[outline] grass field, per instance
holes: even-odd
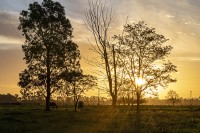
[[[74,112],[73,108],[65,109],[66,108],[54,109],[49,112],[43,111],[44,107],[36,107],[6,106],[0,106],[0,133],[130,133],[139,132],[138,128],[136,128],[136,122],[135,109],[128,107],[120,107],[113,109],[109,106],[99,106],[101,107],[91,106],[85,107],[84,111],[78,112]],[[143,133],[200,133],[200,107],[193,107],[192,109],[187,107],[181,107],[159,106],[141,106],[141,119],[140,132]]]

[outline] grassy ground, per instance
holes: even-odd
[[[72,107],[67,110],[65,108],[55,109],[49,112],[45,112],[42,107],[22,107],[18,106],[14,107],[5,106],[0,108],[0,132],[3,133],[67,133],[120,133],[139,132],[138,128],[136,128],[136,122],[135,109],[127,107],[118,107],[117,109],[113,109],[109,106],[102,106],[98,107],[92,106],[87,107],[81,112],[74,112]],[[180,107],[158,106],[142,106],[141,113],[141,119],[140,132],[143,133],[200,133],[200,107],[194,107],[191,109],[187,107]]]

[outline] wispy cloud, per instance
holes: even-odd
[[[21,47],[21,45],[17,44],[0,44],[0,51],[5,50],[18,49],[22,48]]]
[[[191,47],[190,45],[191,49],[186,48],[187,51],[191,50],[191,52],[198,47],[196,43],[200,42],[200,38],[199,41],[188,41],[190,38],[196,36],[196,37],[200,36],[199,29],[200,28],[199,21],[200,21],[199,14],[199,2],[196,0],[180,0],[182,1],[166,0],[159,1],[151,0],[136,0],[132,1],[128,0],[105,0],[108,6],[112,6],[115,11],[117,16],[115,20],[115,24],[111,26],[110,31],[120,34],[125,23],[127,15],[130,21],[129,23],[136,22],[140,20],[144,20],[150,27],[155,27],[158,33],[162,34],[171,40],[176,40],[172,42],[175,46],[181,44],[181,48],[175,49],[173,50],[181,50],[185,48],[186,43],[192,42],[191,45],[196,45]],[[2,0],[0,7],[0,35],[17,38],[22,34],[16,29],[19,23],[18,16],[20,11],[24,9],[27,10],[29,4],[33,2],[32,0]],[[83,42],[87,43],[87,37],[92,35],[87,30],[84,24],[85,12],[88,7],[88,0],[58,0],[65,8],[67,17],[71,21],[74,31],[74,39],[78,42]],[[42,0],[34,0],[41,3]],[[180,38],[184,35],[184,38]]]
[[[166,14],[165,17],[170,18],[174,18],[175,16],[170,15]]]
[[[13,15],[18,17],[20,14],[19,12],[10,11],[6,10],[2,10],[4,11],[0,11],[0,13],[5,14]]]
[[[181,61],[191,61],[195,62],[198,61],[199,62],[200,61],[200,57],[177,57],[176,60]]]
[[[71,22],[82,25],[83,23],[84,25],[84,20],[80,18],[69,16],[66,17],[71,21]]]
[[[15,38],[10,38],[2,36],[0,36],[0,50],[17,49],[16,48],[18,49],[19,48],[20,48],[23,43],[23,40],[22,40]]]
[[[194,36],[197,34],[193,33],[189,33]]]

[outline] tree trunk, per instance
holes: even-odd
[[[76,82],[74,80],[73,86],[74,100],[74,110],[76,113],[77,109],[77,105],[78,99],[76,95],[76,89],[75,85],[76,87]]]
[[[112,104],[113,108],[115,108],[117,103],[117,97],[114,95],[112,95]]]
[[[128,106],[130,106],[130,98],[129,93],[128,91],[128,96],[127,97],[128,101],[126,102],[128,102]]]
[[[123,95],[122,99],[124,107],[125,105],[125,99]]]
[[[141,117],[140,114],[140,92],[137,92],[137,104],[136,117],[136,132],[140,132],[141,119],[139,118]]]
[[[104,50],[104,58],[106,70],[107,77],[108,81],[110,94],[112,98],[112,105],[115,109],[116,105],[116,99],[115,96],[116,98],[115,93],[113,93],[113,81],[112,83],[113,80],[112,79],[110,66],[109,62],[106,47]]]
[[[114,96],[113,101],[114,99],[113,103],[113,107],[115,108],[117,103],[117,95],[118,97],[117,92],[117,86],[118,88],[117,79],[117,64],[115,58],[116,60],[115,54],[115,50],[113,45],[112,47],[113,56],[113,60],[114,74],[114,81],[115,79],[114,84]]]
[[[138,117],[140,114],[140,94],[141,93],[137,92],[137,107],[136,111],[138,112],[136,112]]]
[[[100,97],[98,97],[98,104],[97,104],[99,107],[100,103]]]
[[[74,106],[74,111],[77,112],[78,100],[79,99],[77,99]]]
[[[50,111],[50,94],[51,96],[50,91],[51,91],[50,88],[50,80],[51,82],[50,75],[50,63],[49,54],[49,50],[47,50],[47,58],[46,62],[47,74],[47,78],[46,82],[47,86],[46,91],[47,94],[46,99],[46,111]]]

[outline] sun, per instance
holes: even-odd
[[[136,78],[136,84],[140,86],[141,85],[145,84],[145,80],[141,78]]]

